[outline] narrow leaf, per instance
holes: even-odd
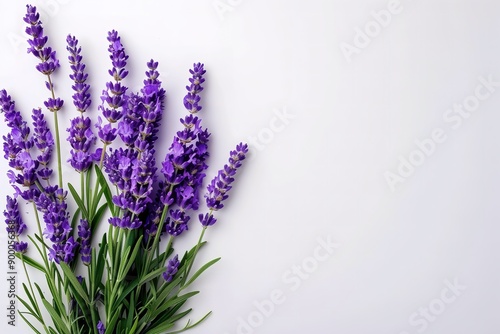
[[[188,281],[182,288],[189,286],[192,283],[206,270],[221,259],[220,257],[210,261],[200,268]]]
[[[67,264],[61,261],[60,265],[63,271],[66,278],[67,278],[77,294],[88,304],[90,303],[89,300],[88,296],[81,285],[76,278],[73,272]]]
[[[71,184],[72,183],[68,183],[68,187],[75,201],[80,209],[84,219],[88,220],[88,212],[85,206],[85,205],[75,189]]]
[[[68,329],[63,321],[60,316],[50,303],[45,299],[41,299],[46,309],[50,315],[56,326],[65,334],[71,334],[70,330]]]

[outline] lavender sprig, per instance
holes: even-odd
[[[228,193],[232,187],[231,185],[234,181],[237,170],[242,166],[242,163],[248,152],[248,145],[241,143],[236,146],[236,149],[230,152],[230,156],[228,162],[217,174],[207,187],[206,200],[207,207],[211,210],[206,215],[200,214],[199,219],[201,223],[205,228],[216,223],[217,219],[213,217],[212,212],[222,209],[224,207],[223,202],[229,197]]]
[[[117,31],[113,30],[108,33],[108,37],[110,58],[112,62],[112,68],[107,72],[113,77],[114,81],[106,82],[106,89],[102,91],[101,99],[102,103],[99,107],[99,109],[107,120],[109,124],[102,126],[102,121],[99,116],[97,125],[99,137],[104,144],[103,158],[105,154],[105,149],[109,144],[113,142],[116,137],[117,131],[112,125],[120,120],[124,114],[124,107],[127,103],[126,86],[122,85],[121,81],[129,74],[125,68],[128,58]]]
[[[83,263],[88,266],[90,264],[91,260],[91,249],[90,238],[91,234],[90,227],[86,219],[82,219],[80,220],[80,224],[78,227],[78,233],[80,246],[80,250],[81,258]]]
[[[64,102],[61,98],[56,98],[52,81],[51,76],[60,65],[55,52],[51,47],[46,46],[48,39],[44,34],[42,23],[40,20],[40,16],[35,6],[27,5],[27,11],[24,20],[28,25],[25,31],[31,38],[28,39],[29,46],[28,51],[41,61],[36,67],[36,69],[47,77],[46,88],[50,91],[51,95],[44,103],[47,109],[53,112],[54,116],[57,158],[58,164],[58,184],[61,189],[63,185],[62,170],[58,117],[58,112],[62,107]]]
[[[36,147],[40,150],[41,154],[37,156],[37,160],[40,166],[39,170],[37,172],[38,176],[43,180],[45,180],[48,186],[50,186],[50,176],[52,175],[53,171],[49,166],[52,154],[54,144],[54,140],[52,134],[42,113],[41,109],[33,109],[32,117],[33,121],[34,135],[33,137]]]
[[[15,251],[21,253],[25,253],[28,246],[27,242],[19,241],[19,238],[27,228],[20,215],[17,200],[9,196],[7,196],[6,199],[7,200],[6,209],[4,212],[5,220],[7,227],[6,229],[9,235],[9,240],[12,234],[13,242],[13,247]]]
[[[43,218],[45,222],[46,226],[43,234],[52,242],[52,247],[49,251],[49,259],[58,263],[62,262],[69,263],[73,260],[76,249],[78,245],[71,234],[72,229],[69,223],[69,214],[67,210],[66,198],[67,194],[60,188],[55,191],[53,195],[49,195],[42,193],[36,201],[38,210],[43,213]]]
[[[91,104],[90,94],[89,92],[90,86],[86,82],[88,75],[85,71],[86,66],[82,61],[83,57],[81,55],[81,47],[78,46],[78,40],[73,35],[68,35],[66,41],[69,54],[68,58],[72,72],[69,77],[74,81],[72,88],[75,93],[72,97],[73,99],[73,103],[79,113],[84,113]]]
[[[71,157],[68,161],[75,170],[81,173],[88,170],[92,163],[92,157],[90,153],[91,148],[95,142],[96,138],[93,133],[91,127],[91,121],[89,117],[84,117],[83,115],[91,104],[90,94],[89,91],[90,87],[86,82],[88,75],[85,71],[85,64],[82,62],[81,49],[78,45],[78,41],[74,36],[68,35],[67,40],[67,49],[69,53],[68,59],[72,70],[70,77],[74,82],[72,89],[76,92],[73,96],[73,104],[80,113],[80,116],[76,117],[71,120],[71,125],[67,130],[69,134],[68,140],[72,148],[71,152]]]
[[[190,84],[186,88],[188,92],[184,98],[184,104],[189,114],[179,120],[184,128],[176,133],[169,151],[162,165],[162,171],[167,182],[167,186],[162,197],[165,203],[170,201],[177,206],[174,210],[170,208],[166,223],[166,231],[172,236],[177,236],[188,229],[189,215],[185,214],[189,210],[197,210],[199,206],[199,192],[203,180],[205,176],[204,172],[208,167],[205,162],[208,157],[208,142],[210,134],[207,129],[203,130],[201,124],[201,119],[196,115],[202,108],[200,104],[201,98],[199,94],[203,90],[202,83],[206,80],[202,77],[206,72],[202,63],[195,63],[190,71],[192,76],[189,80]],[[152,221],[157,220],[153,217]]]
[[[106,330],[104,325],[101,320],[99,320],[97,326],[98,334],[104,334]]]
[[[166,270],[163,274],[163,276],[164,280],[168,283],[172,281],[175,275],[177,274],[180,263],[178,257],[178,255],[176,255],[171,259],[169,261]]]
[[[52,50],[52,48],[46,46],[48,39],[44,34],[42,23],[40,20],[40,16],[35,6],[27,5],[27,12],[23,20],[28,24],[28,26],[25,31],[32,38],[28,40],[29,45],[28,52],[32,54],[41,61],[36,67],[39,72],[45,75],[50,76],[60,65],[56,55],[56,51]],[[53,87],[51,83],[47,83],[47,87],[50,91]]]
[[[28,201],[31,201],[38,196],[40,190],[33,186],[37,183],[37,171],[39,164],[38,160],[31,158],[30,150],[36,144],[30,134],[30,128],[21,116],[20,112],[16,110],[15,103],[5,90],[0,90],[0,111],[4,113],[5,120],[11,131],[5,136],[3,136],[4,141],[3,148],[5,153],[4,157],[9,161],[9,165],[13,170],[8,171],[7,175],[17,195]]]

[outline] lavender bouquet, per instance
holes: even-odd
[[[196,322],[184,319],[192,310],[184,304],[199,291],[191,291],[190,286],[203,272],[219,260],[215,259],[193,270],[196,257],[203,244],[205,230],[217,222],[214,213],[223,207],[237,171],[241,166],[247,152],[247,145],[240,143],[230,154],[229,160],[207,186],[205,196],[206,207],[201,209],[200,196],[207,167],[209,134],[198,115],[202,108],[200,104],[205,72],[203,64],[194,64],[183,104],[187,111],[161,165],[157,167],[155,147],[162,118],[166,93],[159,78],[158,62],[149,60],[142,87],[138,92],[131,92],[124,82],[128,72],[126,68],[128,57],[117,31],[108,32],[109,50],[112,67],[108,71],[111,78],[100,96],[99,113],[95,126],[87,115],[92,103],[86,68],[77,38],[69,35],[66,42],[73,89],[73,106],[69,107],[56,93],[52,75],[61,65],[55,51],[49,46],[36,7],[28,5],[24,19],[29,40],[28,52],[38,59],[36,68],[45,78],[49,96],[44,103],[46,110],[33,109],[30,126],[5,90],[0,90],[0,108],[10,132],[3,135],[4,155],[11,169],[7,175],[14,189],[13,196],[7,196],[4,214],[11,248],[22,262],[27,279],[18,298],[23,307],[19,314],[35,333],[180,333],[197,325],[211,313]],[[68,163],[79,173],[80,179],[76,184],[66,183],[62,172],[62,152],[58,112],[76,110],[67,130],[67,140],[71,146]],[[198,242],[189,250],[180,255],[176,253],[173,246],[176,239],[189,228],[192,215],[200,211],[201,232]],[[32,207],[29,222],[23,222],[19,207],[21,201]],[[44,287],[29,278],[34,271],[45,278]],[[103,220],[108,226],[107,233],[98,236],[97,229]],[[54,132],[47,126],[46,114],[54,118]],[[76,212],[69,212],[68,201],[74,201]],[[57,170],[53,171],[52,158],[55,152]]]

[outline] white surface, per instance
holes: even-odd
[[[67,32],[78,36],[91,77],[94,116],[99,93],[107,79],[107,30],[117,29],[130,56],[130,76],[127,81],[137,90],[147,61],[152,57],[160,62],[160,70],[168,95],[165,130],[169,132],[159,150],[164,154],[182,111],[182,99],[189,68],[194,61],[204,62],[208,71],[203,100],[203,119],[212,131],[210,176],[224,163],[228,150],[238,141],[270,132],[264,128],[275,127],[274,137],[261,149],[254,144],[253,157],[240,175],[228,206],[219,214],[219,223],[208,233],[210,243],[203,255],[204,260],[222,255],[222,261],[201,280],[197,287],[203,292],[194,301],[195,317],[213,309],[213,316],[191,334],[282,333],[403,334],[425,332],[431,334],[496,334],[499,330],[499,260],[500,134],[498,130],[500,90],[481,102],[479,108],[455,130],[443,118],[448,109],[475,93],[480,77],[500,80],[500,3],[494,0],[402,1],[390,23],[348,62],[341,50],[342,43],[353,43],[357,27],[371,26],[371,12],[388,8],[390,1],[292,0],[220,0],[232,9],[219,15],[211,0],[181,1],[34,1],[46,13],[45,28],[61,59],[66,57],[64,40]],[[42,78],[34,69],[35,59],[14,42],[23,32],[24,5],[18,1],[0,4],[0,87],[7,89],[25,115],[47,97]],[[431,137],[432,129],[441,128],[446,138],[414,173],[391,191],[383,174],[397,171],[400,155],[407,159],[418,148],[413,141]],[[293,265],[309,264],[321,237],[329,236],[342,245],[303,280],[289,272]],[[283,293],[272,313],[256,328],[238,329],[239,318],[259,320],[254,302],[270,298],[278,290]],[[58,93],[71,105],[67,64],[55,79]],[[453,294],[445,288],[455,280],[467,287],[448,305],[439,300],[452,300]],[[428,321],[418,313],[446,304],[445,311]],[[295,115],[283,128],[275,119],[275,109]],[[1,248],[0,268],[6,268],[5,232],[2,226]],[[69,107],[60,114],[64,129],[73,114]],[[14,333],[3,316],[0,326],[7,333]],[[193,241],[199,226],[193,226],[194,233],[185,236],[186,244]],[[16,332],[28,332],[20,319]],[[7,163],[0,163],[0,176],[6,173]],[[5,178],[1,177],[0,189],[9,189]],[[6,295],[7,285],[1,284],[0,296]],[[4,208],[5,198],[0,196],[0,207]]]

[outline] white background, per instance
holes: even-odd
[[[74,115],[64,40],[69,32],[79,37],[92,86],[93,104],[90,113],[95,118],[99,94],[108,78],[107,30],[117,29],[130,56],[128,84],[135,90],[139,89],[146,63],[151,57],[160,62],[161,78],[168,93],[162,139],[157,151],[164,155],[183,112],[182,101],[189,68],[193,62],[204,61],[207,71],[202,116],[212,133],[209,179],[224,162],[234,143],[256,137],[251,158],[241,173],[226,208],[218,214],[219,222],[207,233],[209,244],[199,262],[222,255],[222,260],[200,280],[196,287],[202,291],[191,304],[194,319],[213,309],[213,315],[192,334],[272,333],[411,334],[421,332],[443,334],[499,333],[499,261],[500,135],[499,126],[500,86],[455,130],[443,117],[449,108],[473,95],[481,77],[500,81],[500,4],[493,0],[401,0],[397,13],[384,28],[375,23],[372,13],[388,8],[389,0],[344,0],[220,0],[226,11],[216,10],[213,0],[177,1],[44,1],[33,2],[44,12],[45,29],[63,64],[55,79],[57,93],[67,101],[61,116],[63,130]],[[42,76],[34,68],[36,60],[25,52],[22,2],[0,3],[0,87],[8,90],[25,116],[47,98]],[[447,138],[392,191],[384,176],[386,172],[396,173],[401,160],[418,155],[415,141],[427,139],[439,127]],[[311,268],[311,259],[320,239],[328,236],[340,245],[330,257]],[[348,59],[341,50],[342,43],[353,45],[358,29],[372,28],[370,41]],[[272,290],[282,290],[285,300],[260,319],[254,302],[269,299]],[[302,265],[305,258],[310,272],[297,289],[284,279],[294,265]],[[447,282],[457,282],[466,288],[448,305],[439,300]],[[19,317],[17,329],[7,326],[7,318],[1,315],[0,326],[6,333],[29,332]],[[6,235],[2,226],[0,268],[6,273]],[[200,228],[194,222],[190,234],[182,237],[181,245],[194,243]],[[3,273],[0,286],[0,309],[5,311],[7,288]],[[419,314],[431,306],[440,312],[429,321]],[[286,124],[276,119],[276,112],[292,114]],[[11,192],[5,177],[0,178],[1,192]],[[65,167],[65,180],[72,179],[71,167]],[[7,162],[0,163],[0,175],[6,175]],[[2,193],[0,207],[4,209],[6,196]],[[241,320],[255,324],[241,327]],[[418,325],[409,322],[411,317],[420,321]],[[33,227],[32,216],[25,219]],[[1,123],[1,134],[8,130]]]

